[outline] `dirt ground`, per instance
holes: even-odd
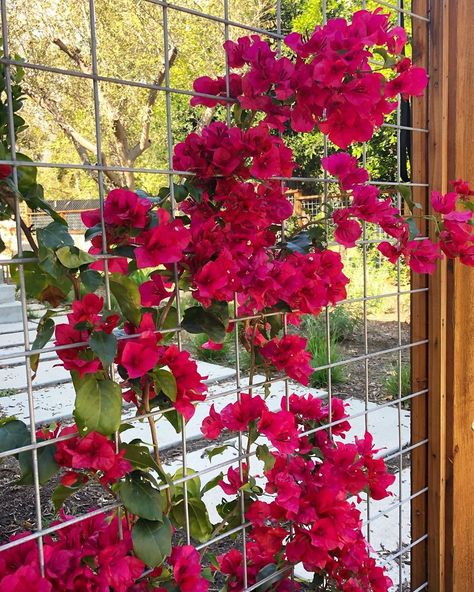
[[[343,355],[343,360],[349,361],[344,366],[344,381],[339,384],[333,385],[333,394],[342,398],[349,397],[364,399],[366,390],[365,361],[350,362],[351,359],[365,355],[365,331],[361,322],[351,336],[343,341],[340,345]],[[398,352],[378,355],[368,359],[368,390],[369,400],[375,402],[384,402],[391,398],[386,385],[387,377],[398,367]],[[367,349],[369,354],[389,350],[399,346],[398,323],[392,320],[367,320]],[[404,346],[410,342],[410,324],[401,322],[401,342]],[[402,349],[401,356],[402,364],[410,361],[410,348]]]

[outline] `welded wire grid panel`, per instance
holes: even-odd
[[[186,126],[180,122],[193,93],[192,79],[200,75],[229,73],[221,43],[227,39],[259,33],[277,48],[299,15],[289,14],[292,3],[240,3],[235,0],[165,2],[161,0],[82,0],[57,0],[43,6],[19,0],[1,0],[1,12],[6,91],[11,100],[10,70],[22,64],[31,101],[27,116],[32,133],[25,138],[15,138],[12,109],[9,113],[10,141],[20,151],[35,155],[29,163],[13,149],[10,164],[34,167],[45,187],[54,187],[54,200],[97,200],[102,210],[108,188],[120,183],[154,192],[161,186],[171,186],[170,199],[174,208],[173,181],[190,173],[172,168],[173,146],[191,130],[206,123],[206,110],[189,113]],[[346,400],[353,427],[351,435],[363,435],[366,429],[373,433],[376,445],[396,476],[391,499],[361,503],[365,534],[395,583],[393,590],[410,590],[411,553],[426,542],[426,530],[411,534],[411,506],[427,493],[426,481],[412,485],[411,468],[413,455],[426,449],[426,436],[412,437],[412,409],[416,401],[426,400],[426,384],[413,389],[410,358],[426,347],[426,334],[410,331],[410,302],[426,294],[426,284],[412,285],[405,267],[390,268],[379,256],[375,246],[384,238],[367,226],[356,250],[341,251],[351,283],[348,300],[315,319],[304,319],[300,332],[308,337],[314,358],[311,391],[329,402],[336,396]],[[16,231],[20,286],[21,322],[1,325],[0,409],[3,415],[14,415],[30,423],[32,444],[3,454],[2,550],[17,545],[19,541],[7,542],[9,535],[26,528],[33,532],[24,540],[35,539],[42,560],[42,537],[62,527],[49,525],[53,514],[48,502],[49,489],[39,485],[37,456],[55,441],[37,442],[35,434],[37,427],[71,419],[74,391],[67,372],[60,368],[53,343],[45,347],[37,376],[33,382],[30,361],[35,351],[30,348],[42,307],[25,296],[25,241],[18,223]],[[208,401],[198,406],[195,416],[177,435],[159,412],[155,413],[166,470],[197,470],[203,484],[228,467],[245,459],[245,436],[236,438],[236,453],[220,456],[212,464],[202,459],[205,442],[199,441],[199,426],[212,401],[219,409],[248,389],[248,362],[237,338],[237,328],[246,319],[234,318],[236,327],[227,358],[200,362],[200,371],[210,376]],[[426,191],[426,177],[418,177],[408,148],[428,133],[425,111],[416,126],[401,103],[393,117],[358,154],[372,173],[373,184],[392,189],[402,181],[420,196]],[[409,0],[322,2],[313,14],[323,20],[364,8],[385,7],[393,16],[393,22],[428,35],[428,8],[416,11]],[[319,215],[324,205],[337,198],[337,185],[317,164],[306,168],[307,175],[281,181],[290,188],[297,188],[305,195],[319,195],[319,202],[312,201],[310,215]],[[117,124],[125,112],[125,133],[148,134],[147,148],[134,160],[117,157]],[[95,490],[68,506],[77,513],[74,521],[117,508],[116,500],[101,498]],[[246,525],[242,507],[241,527],[200,545],[218,553],[238,545],[246,553]],[[21,451],[32,454],[35,485],[23,489],[13,486],[16,467],[10,455]],[[279,376],[266,384],[264,376],[255,376],[254,393],[270,386],[271,398],[308,391]],[[124,440],[146,436],[141,421],[124,408],[124,420],[135,427],[123,433]],[[188,475],[175,481],[183,484],[187,519],[183,540],[191,543],[187,489]],[[121,45],[110,39],[112,22],[124,23]],[[148,124],[135,105],[146,106],[152,97],[154,116]],[[198,349],[177,326],[178,347]],[[320,158],[334,149],[315,133]],[[216,496],[210,492],[205,496],[211,507],[211,520],[216,520]],[[107,270],[104,294],[108,306],[112,302]],[[13,497],[17,515],[9,513],[6,496]],[[215,114],[224,119],[230,117],[230,105]],[[80,56],[63,49],[80,43]],[[72,108],[61,107],[64,97],[76,100]],[[412,589],[425,590],[428,584],[421,578]],[[41,85],[54,89],[49,96],[41,96]],[[183,307],[182,296],[177,290],[178,317]],[[260,468],[254,458],[250,470],[256,475]],[[82,230],[76,215],[72,230]],[[47,45],[43,54],[33,49]],[[298,567],[295,577],[306,576]],[[245,585],[247,592],[257,587]]]

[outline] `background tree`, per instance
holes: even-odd
[[[64,75],[26,68],[23,88],[32,100],[25,107],[23,115],[30,126],[22,141],[23,148],[38,161],[91,165],[97,162],[97,153],[93,86],[90,78]],[[114,167],[164,169],[168,163],[166,99],[163,91],[101,81],[99,85],[101,156],[103,164]],[[144,0],[97,0],[96,6],[97,68],[100,76],[162,86],[165,82],[163,18],[162,8]],[[10,7],[9,32],[11,49],[29,62],[69,70],[91,76],[92,62],[89,4],[86,0],[45,0],[32,11],[30,0],[11,0]],[[190,90],[195,76],[221,74],[225,71],[223,50],[224,28],[222,24],[170,9],[168,31],[171,88]],[[39,175],[50,198],[87,197],[97,192],[91,180],[97,178],[96,172],[61,169],[41,169]],[[274,2],[270,0],[243,0],[232,5],[231,19],[264,27],[274,20]],[[204,122],[189,109],[189,95],[172,93],[171,123],[174,140],[178,140]],[[105,171],[107,186],[139,186],[152,192],[162,183],[157,176],[130,172]],[[204,8],[192,0],[184,0],[181,5],[222,16],[222,1],[210,0]],[[235,38],[244,32],[230,28],[230,35]],[[211,116],[207,109],[199,114],[205,121]]]

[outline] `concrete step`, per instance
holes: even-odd
[[[5,284],[0,284],[0,304],[2,304],[10,302],[15,301],[16,286]]]
[[[13,301],[0,304],[0,321],[5,324],[21,322],[22,318],[22,313],[21,302]]]

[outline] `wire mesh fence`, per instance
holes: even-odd
[[[278,0],[244,8],[233,0],[209,2],[121,1],[111,4],[103,0],[51,2],[49,9],[67,7],[66,13],[80,15],[85,43],[79,54],[71,48],[63,19],[49,15],[57,52],[42,62],[22,51],[41,33],[37,28],[41,20],[21,21],[22,2],[1,0],[1,12],[6,91],[11,103],[11,70],[21,66],[36,105],[28,123],[38,131],[36,137],[48,144],[48,132],[55,123],[68,147],[69,160],[59,161],[53,146],[36,147],[33,161],[23,158],[27,148],[16,136],[12,109],[9,114],[10,142],[18,150],[1,163],[34,168],[45,184],[55,186],[56,209],[63,212],[73,233],[85,231],[79,213],[98,203],[102,213],[107,190],[116,183],[142,187],[152,194],[161,186],[168,186],[174,211],[174,182],[192,173],[172,169],[173,148],[192,127],[199,128],[208,116],[203,108],[202,119],[181,127],[177,117],[192,96],[207,96],[193,91],[186,76],[175,64],[187,64],[194,76],[206,74],[212,52],[213,68],[230,75],[221,46],[226,39],[258,33],[279,48],[290,24]],[[413,357],[423,356],[428,336],[410,329],[410,312],[414,297],[420,306],[427,291],[425,283],[414,284],[400,262],[395,271],[384,268],[375,248],[384,238],[365,226],[356,250],[342,253],[351,282],[347,300],[322,314],[316,321],[304,319],[302,333],[314,341],[312,391],[330,404],[335,396],[346,399],[355,435],[371,430],[381,454],[397,477],[390,500],[362,502],[361,507],[367,539],[381,558],[394,582],[394,591],[428,589],[425,578],[411,584],[412,553],[426,544],[427,532],[411,530],[413,504],[427,495],[427,484],[411,478],[414,458],[426,452],[427,436],[413,428],[413,409],[420,409],[428,391],[419,375],[416,389],[411,371]],[[4,467],[4,490],[22,507],[21,520],[32,531],[26,538],[6,542],[19,525],[9,516],[3,516],[4,535],[0,552],[29,540],[36,540],[42,557],[42,538],[65,525],[48,526],[53,515],[40,484],[37,457],[56,440],[37,441],[36,432],[39,426],[70,421],[75,393],[67,372],[57,367],[57,348],[51,342],[39,351],[31,347],[42,306],[26,297],[24,264],[31,259],[20,224],[15,227],[16,245],[12,253],[18,266],[20,314],[19,323],[1,322],[0,411],[29,421],[32,443],[0,454]],[[207,378],[209,393],[205,403],[199,405],[194,418],[178,434],[165,422],[162,411],[152,412],[160,432],[166,469],[182,471],[174,482],[183,486],[186,518],[184,540],[191,542],[187,486],[197,474],[204,484],[230,465],[246,461],[244,436],[235,438],[235,452],[217,463],[204,460],[199,425],[211,403],[222,406],[249,389],[248,365],[236,332],[248,318],[235,316],[235,340],[229,340],[226,357],[201,359],[199,369]],[[384,125],[375,140],[362,148],[359,157],[369,166],[383,150],[371,182],[381,187],[396,188],[402,182],[420,196],[427,189],[426,178],[419,175],[407,145],[428,134],[428,121],[407,115],[407,106],[400,103],[392,121]],[[139,28],[155,23],[154,44],[148,51],[156,72],[133,70],[128,76],[108,53],[107,22],[120,14]],[[398,24],[428,36],[429,13],[406,1],[353,0],[342,3],[321,0],[316,13],[325,20],[362,8],[386,7]],[[315,164],[313,175],[280,180],[293,191],[301,191],[305,219],[320,215],[321,207],[335,199],[338,185]],[[118,104],[120,92],[124,101],[143,106],[140,130],[124,129],[122,139],[135,132],[137,159],[118,158],[114,148],[120,140]],[[10,486],[8,457],[21,452],[32,454],[34,484],[26,494]],[[240,526],[200,545],[220,551],[239,544],[246,558],[246,523],[242,506]],[[255,376],[252,388],[255,393],[269,389],[272,397],[303,391],[288,378]],[[118,507],[117,501],[92,496],[86,503],[77,502],[78,514],[69,524]],[[125,406],[122,421],[134,426],[122,435],[124,439],[136,437],[142,432],[142,419]],[[81,117],[61,109],[60,98],[70,92],[78,94]],[[196,356],[204,355],[179,326],[167,330],[176,336],[177,347],[194,347]],[[199,20],[198,46],[195,39],[193,54],[179,36]],[[121,51],[124,63],[141,59],[136,47],[127,44],[124,33]],[[58,97],[38,97],[38,87],[47,82],[57,88]],[[109,308],[113,300],[107,276],[107,253],[101,254],[106,263],[104,296]],[[319,138],[316,159],[329,155],[331,147]],[[41,350],[42,361],[34,379],[30,361]],[[38,228],[44,224],[43,217],[32,214],[29,222]],[[233,102],[228,93],[228,108],[213,114],[225,119]],[[176,309],[180,319],[182,293],[176,287]],[[245,592],[258,589],[263,582],[250,586],[244,581]],[[155,120],[147,117],[151,100]],[[0,263],[7,268],[13,261],[5,257]],[[67,187],[65,198],[60,195],[61,182]],[[250,470],[258,473],[257,462]],[[297,578],[305,575],[296,569]]]

